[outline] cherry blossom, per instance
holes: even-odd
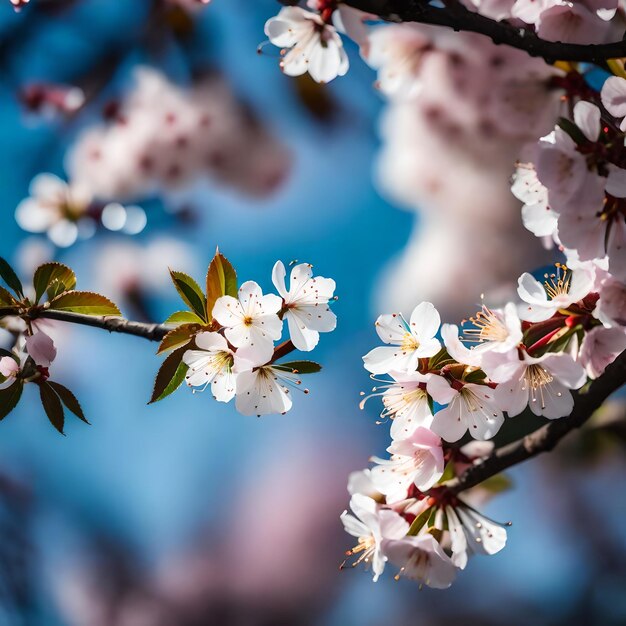
[[[416,371],[419,359],[432,356],[440,350],[441,344],[435,337],[440,325],[440,315],[430,302],[421,302],[413,311],[408,323],[400,313],[380,315],[376,322],[376,330],[383,342],[396,347],[377,347],[363,357],[365,368],[375,374],[387,373],[391,371],[406,372]]]
[[[398,540],[389,540],[384,542],[384,549],[390,561],[401,568],[395,578],[405,577],[437,589],[444,589],[450,587],[456,576],[457,569],[450,558],[432,535],[428,534],[424,534],[416,536],[408,536]]]
[[[517,313],[516,306],[512,303],[507,303],[503,309],[490,309],[483,305],[482,309],[473,317],[469,319],[470,327],[463,329],[463,337],[459,338],[459,329],[457,325],[446,324],[442,326],[441,335],[448,353],[458,362],[479,367],[483,356],[486,352],[493,351],[501,353],[515,349],[522,339],[521,323]],[[468,349],[463,342],[473,344]]]
[[[275,413],[283,414],[290,410],[292,406],[289,387],[297,388],[301,383],[300,379],[291,369],[282,367],[278,363],[257,368],[251,371],[243,371],[238,375],[236,393],[236,409],[244,415],[254,415],[258,416]],[[304,393],[309,393],[305,388]]]
[[[15,217],[20,227],[29,232],[39,233],[46,232],[50,240],[59,247],[67,247],[73,244],[79,235],[81,225],[91,221],[86,214],[92,199],[91,193],[83,184],[68,184],[52,174],[40,174],[32,180],[29,190],[30,197],[22,201],[17,207]]]
[[[490,439],[498,432],[504,421],[502,410],[494,395],[495,391],[485,385],[470,383],[456,383],[448,388],[445,394],[433,395],[435,402],[448,405],[435,413],[431,429],[446,441],[451,442],[458,441],[468,431],[473,438],[481,440]]]
[[[285,284],[286,271],[284,265],[281,261],[277,261],[272,271],[272,280],[278,292],[284,301],[284,310],[283,319],[287,320],[291,340],[297,349],[304,351],[310,351],[316,346],[319,340],[319,332],[330,332],[336,328],[336,317],[327,304],[333,297],[335,286],[335,281],[331,279],[312,276],[312,265],[305,263],[294,266],[290,275],[290,287],[287,291]]]
[[[574,361],[570,355],[565,353],[547,353],[539,357],[532,357],[523,351],[521,358],[516,355],[497,355],[493,353],[483,359],[483,367],[493,382],[499,383],[494,393],[498,405],[511,417],[520,414],[528,405],[534,414],[551,419],[559,418],[570,414],[574,404],[570,390],[579,388],[587,381],[583,367]]]
[[[371,459],[377,464],[371,469],[371,480],[378,491],[387,496],[387,502],[392,503],[406,498],[409,487],[413,484],[421,491],[426,491],[435,485],[444,473],[444,461],[440,438],[424,427],[417,427],[411,436],[401,440],[394,441],[387,449],[392,458],[387,460],[375,457]]]
[[[281,61],[281,68],[288,76],[297,76],[308,72],[316,82],[325,83],[332,81],[335,77],[345,75],[349,67],[349,62],[340,37],[333,25],[325,22],[318,14],[296,7],[283,7],[277,16],[267,21],[265,25],[265,33],[273,45],[287,50]]]
[[[194,341],[198,349],[186,351],[183,356],[183,361],[189,368],[186,378],[187,384],[191,387],[201,387],[205,388],[210,385],[211,393],[218,402],[229,402],[235,395],[237,375],[241,371],[252,368],[254,364],[242,359],[231,349],[223,336],[215,332],[204,332],[195,336]]]
[[[611,76],[603,84],[601,92],[601,99],[604,106],[609,112],[617,118],[621,118],[620,130],[626,131],[626,102],[626,79],[616,76]]]
[[[239,287],[238,300],[228,295],[218,298],[214,306],[212,315],[225,329],[225,336],[232,345],[238,348],[246,347],[249,359],[259,363],[267,363],[271,358],[275,340],[279,339],[282,333],[282,320],[277,316],[282,307],[282,299],[273,294],[264,295],[259,285],[252,281],[247,281]]]
[[[393,440],[400,440],[410,437],[419,426],[428,428],[432,422],[432,413],[430,405],[428,389],[445,391],[447,384],[442,378],[432,374],[389,372],[394,382],[385,382],[373,389],[373,393],[365,397],[360,404],[362,409],[367,400],[376,396],[381,396],[384,408],[380,415],[383,420],[388,418],[392,420],[390,432]]]
[[[607,366],[614,361],[617,356],[626,349],[626,332],[621,328],[606,328],[602,326],[598,326],[585,333],[580,349],[580,361],[590,379],[595,379],[602,375]]]
[[[626,284],[609,276],[603,283],[599,292],[600,296],[593,314],[597,318],[607,327],[620,326],[626,326]]]
[[[374,582],[376,582],[384,570],[387,557],[383,551],[383,542],[387,540],[402,539],[406,534],[410,526],[400,515],[393,511],[384,509],[378,509],[376,502],[369,497],[359,494],[354,494],[350,500],[350,504],[353,514],[344,511],[340,517],[346,531],[358,539],[358,544],[348,554],[358,556],[353,566],[363,563],[371,566]]]
[[[518,294],[524,303],[519,308],[519,314],[522,319],[533,322],[537,322],[549,319],[559,310],[566,310],[573,304],[577,303],[591,292],[594,280],[594,273],[588,269],[569,270],[565,265],[557,264],[555,273],[543,275],[545,280],[543,285],[529,273],[525,273],[518,279]]]

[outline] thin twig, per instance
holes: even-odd
[[[570,416],[554,420],[518,441],[500,448],[484,461],[467,469],[464,474],[446,483],[446,488],[453,493],[459,493],[473,487],[511,467],[552,449],[567,435],[584,424],[604,402],[610,395],[626,383],[626,352],[623,352],[606,370],[603,375],[591,383],[586,393],[576,393],[574,408]]]

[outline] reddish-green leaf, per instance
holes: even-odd
[[[5,307],[14,306],[18,304],[18,302],[11,294],[8,290],[0,286],[0,306]]]
[[[188,368],[186,364],[182,362],[182,358],[186,350],[185,346],[176,350],[166,357],[159,370],[156,377],[152,394],[149,404],[159,401],[171,394],[181,385],[183,381]]]
[[[237,297],[237,275],[232,265],[218,250],[215,255],[209,266],[206,279],[207,287],[207,306],[208,318],[212,319],[212,311],[216,301],[220,297],[224,295],[229,295],[233,297]]]
[[[53,299],[50,304],[50,308],[55,310],[72,312],[86,315],[103,316],[120,316],[121,314],[117,306],[106,297],[96,293],[79,291],[70,291],[61,294]]]
[[[157,355],[167,351],[178,348],[189,343],[193,336],[202,329],[202,326],[197,324],[184,324],[175,328],[167,333],[162,340],[157,351]]]
[[[206,299],[199,286],[193,278],[181,272],[170,270],[170,274],[175,287],[177,291],[183,300],[202,320],[206,320]]]
[[[23,291],[23,287],[21,282],[12,268],[4,258],[0,257],[0,276],[8,286],[11,289],[20,297],[24,297]]]
[[[299,374],[307,374],[321,372],[322,366],[316,362],[305,360],[295,361],[276,363],[275,362],[274,367],[278,367],[286,370],[293,371]]]
[[[199,317],[198,315],[191,311],[179,311],[172,314],[165,320],[164,324],[205,324],[204,320]]]
[[[36,302],[38,302],[44,293],[47,291],[49,299],[53,299],[58,295],[66,291],[72,290],[76,285],[76,277],[73,271],[68,267],[60,263],[54,262],[49,262],[38,267],[34,274],[33,283],[36,293]]]
[[[64,434],[64,410],[60,399],[52,387],[48,382],[44,382],[39,385],[40,389],[40,396],[43,408],[51,424],[62,434]]]
[[[22,394],[23,388],[23,383],[19,380],[17,380],[7,388],[0,390],[0,420],[5,418],[17,405]]]
[[[62,402],[68,410],[69,410],[80,419],[86,423],[89,424],[89,423],[84,414],[81,406],[74,394],[66,387],[56,382],[49,380],[48,383],[59,397]]]

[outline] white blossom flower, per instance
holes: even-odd
[[[522,340],[521,322],[517,314],[516,306],[508,302],[503,309],[490,309],[485,306],[473,317],[469,321],[472,326],[463,330],[463,337],[459,338],[459,328],[455,325],[443,324],[441,333],[444,344],[450,356],[460,363],[476,367],[480,367],[483,355],[490,351],[504,353],[515,349]],[[463,342],[474,343],[468,349]]]
[[[614,361],[616,357],[626,349],[626,333],[624,329],[619,327],[611,328],[606,328],[602,326],[598,326],[585,333],[581,346],[579,357],[579,361],[584,368],[589,378],[594,379],[603,374],[607,366]]]
[[[391,459],[372,458],[376,464],[371,471],[371,480],[378,491],[387,496],[387,503],[393,503],[407,498],[407,490],[413,485],[423,492],[434,486],[444,473],[444,461],[440,438],[427,428],[419,427],[408,438],[394,442],[386,449],[391,454]]]
[[[238,374],[236,396],[236,409],[244,415],[284,414],[291,409],[292,405],[289,387],[299,388],[301,381],[294,371],[284,367],[279,363],[256,368],[252,371],[244,371]],[[308,389],[303,389],[303,393],[308,393]]]
[[[365,397],[360,404],[360,409],[364,408],[366,402],[373,397],[381,396],[384,407],[380,415],[383,420],[392,419],[391,435],[394,440],[401,440],[411,436],[417,427],[421,426],[429,428],[432,421],[432,413],[429,401],[428,386],[433,389],[447,388],[447,383],[440,377],[433,374],[390,372],[393,382],[384,381],[382,385],[378,385],[373,388],[373,393]]]
[[[327,304],[333,297],[335,286],[335,280],[322,277],[312,277],[312,265],[304,263],[296,265],[291,271],[290,278],[290,289],[286,290],[285,281],[286,273],[285,266],[281,261],[277,261],[273,269],[272,276],[273,283],[284,302],[284,314],[283,319],[287,320],[291,340],[297,349],[303,351],[311,351],[317,344],[319,340],[319,332],[330,332],[336,328],[336,317]]]
[[[239,372],[251,369],[255,364],[240,358],[229,346],[225,338],[217,332],[203,332],[195,336],[195,343],[198,349],[187,350],[183,355],[183,361],[189,368],[186,378],[187,385],[191,387],[201,387],[205,388],[210,385],[211,392],[215,399],[221,402],[228,402],[234,397],[236,389],[236,380]]]
[[[432,588],[443,589],[450,587],[456,576],[457,569],[450,558],[431,534],[426,533],[418,536],[407,536],[399,540],[392,540],[384,541],[383,547],[388,559],[400,568],[396,579],[403,577],[423,583]]]
[[[544,275],[545,280],[543,284],[528,273],[522,274],[518,281],[518,295],[525,304],[519,306],[519,314],[521,319],[533,322],[537,322],[547,320],[560,310],[566,310],[570,306],[580,301],[591,292],[594,281],[594,273],[589,269],[570,270],[565,266],[557,264],[555,273]]]
[[[347,491],[350,495],[359,494],[375,499],[382,495],[376,488],[371,478],[371,470],[367,468],[362,470],[351,472],[348,479]]]
[[[334,27],[323,20],[318,14],[293,6],[281,8],[277,16],[267,21],[265,25],[265,33],[271,43],[278,47],[287,49],[281,61],[281,68],[288,76],[297,76],[308,72],[316,82],[326,83],[348,72],[349,62],[341,38]]]
[[[369,497],[359,494],[354,494],[350,500],[350,504],[353,514],[344,511],[340,517],[346,531],[359,540],[357,546],[349,551],[348,555],[359,555],[353,566],[363,563],[371,565],[374,583],[378,580],[384,569],[387,558],[383,551],[382,545],[384,540],[400,539],[405,536],[409,528],[409,523],[395,511],[384,509],[379,509],[375,501]]]
[[[247,347],[248,359],[258,363],[268,363],[273,353],[273,342],[281,337],[282,331],[282,320],[277,316],[282,306],[282,299],[273,294],[264,295],[259,285],[252,281],[247,281],[239,287],[238,300],[228,295],[218,298],[213,308],[212,315],[225,329],[225,336],[232,345],[238,348]]]
[[[570,390],[579,388],[587,381],[583,367],[574,361],[570,355],[565,353],[547,353],[539,357],[532,357],[524,352],[521,359],[516,355],[497,355],[493,352],[483,360],[483,368],[493,382],[498,383],[495,393],[496,402],[511,417],[520,414],[528,405],[534,414],[551,419],[555,419],[568,415],[573,408],[574,401]]]
[[[445,408],[441,409],[435,413],[431,429],[446,441],[451,442],[458,441],[469,430],[470,435],[475,439],[484,440],[490,439],[498,432],[504,421],[502,411],[494,396],[494,390],[487,386],[470,383],[459,383],[449,387],[445,394],[438,397],[433,393],[433,397],[439,404],[448,404]]]
[[[419,359],[435,355],[441,349],[441,344],[435,337],[440,325],[440,315],[430,302],[421,302],[413,311],[408,324],[401,314],[387,314],[379,316],[376,322],[376,330],[383,342],[389,344],[394,347],[377,347],[363,357],[364,365],[367,370],[375,374],[387,373],[391,371],[406,372],[412,372],[417,370]]]
[[[32,358],[36,365],[46,368],[50,366],[52,362],[56,357],[57,353],[53,340],[45,333],[41,331],[37,331],[25,338],[25,349],[29,356]]]
[[[490,520],[460,501],[456,507],[449,506],[445,508],[450,536],[452,555],[452,561],[459,569],[463,569],[467,566],[468,557],[474,554],[494,555],[505,547],[507,538],[507,532],[502,526]]]
[[[619,326],[626,326],[626,284],[611,277],[609,277],[602,285],[600,289],[600,297],[596,305],[593,315],[602,322],[604,326],[608,327]]]
[[[52,174],[40,174],[32,180],[29,190],[30,196],[21,202],[17,207],[15,217],[20,227],[26,231],[35,233],[46,232],[51,241],[59,247],[67,247],[73,244],[79,235],[79,222],[86,217],[87,210],[92,200],[91,194],[86,187],[80,184],[68,184]]]

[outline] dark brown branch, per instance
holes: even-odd
[[[569,417],[554,420],[518,441],[498,449],[482,463],[471,467],[462,475],[446,483],[446,487],[453,493],[460,493],[511,467],[552,449],[571,431],[582,426],[613,392],[626,383],[626,352],[623,352],[606,370],[604,374],[591,384],[587,392],[576,394],[574,409]]]
[[[153,341],[159,341],[174,327],[162,324],[144,323],[128,320],[118,317],[84,315],[77,313],[47,309],[32,309],[28,316],[31,319],[43,318],[98,328],[109,331],[141,337]],[[0,317],[11,315],[15,316],[16,312],[14,308],[0,308]]]
[[[586,45],[547,41],[542,39],[529,29],[516,27],[504,22],[496,21],[469,10],[457,2],[450,3],[444,9],[429,5],[425,0],[342,0],[344,4],[376,15],[384,20],[394,22],[416,22],[447,27],[457,31],[473,32],[487,36],[496,44],[502,44],[526,51],[531,56],[545,58],[549,63],[557,60],[598,63],[614,58],[626,57],[626,41],[603,44],[592,44]]]

